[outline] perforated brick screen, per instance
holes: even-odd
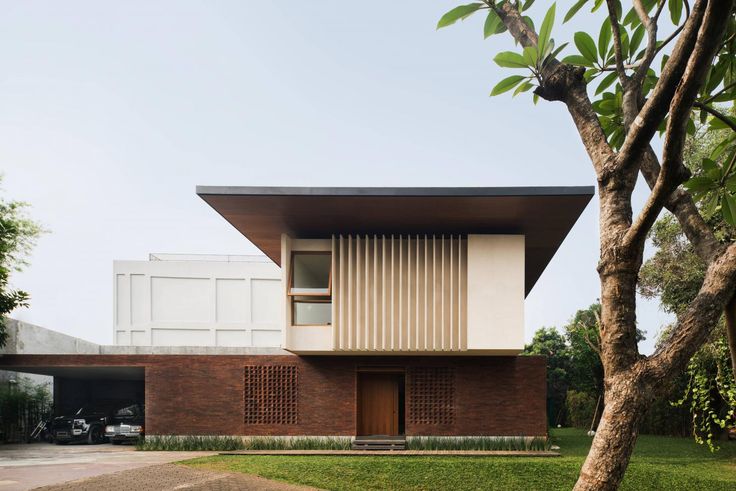
[[[294,365],[255,365],[245,367],[245,424],[253,425],[262,424],[298,424],[298,367]]]
[[[452,425],[455,420],[455,382],[454,369],[450,367],[414,367],[409,370],[409,381],[408,385],[409,405],[408,418],[411,423],[419,425]]]

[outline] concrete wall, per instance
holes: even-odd
[[[496,350],[509,353],[518,353],[524,348],[524,309],[525,237],[521,235],[469,235],[468,240],[468,272],[467,279],[468,303],[467,307],[468,319],[467,346],[469,350]]]
[[[31,324],[6,317],[5,322],[8,338],[5,346],[0,349],[0,354],[62,354],[66,353],[87,354],[99,354],[99,345],[74,337]]]
[[[279,347],[282,342],[283,313],[281,291],[281,271],[274,263],[262,256],[206,256],[205,260],[195,260],[191,257],[174,256],[174,260],[114,261],[114,286],[113,338],[115,345],[136,346],[208,346],[231,347]]]

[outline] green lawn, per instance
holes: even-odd
[[[551,458],[511,457],[379,457],[305,456],[217,456],[185,461],[188,466],[256,474],[267,478],[332,490],[505,490],[569,490],[573,486],[591,440],[582,430],[560,429],[552,432],[555,443],[561,447],[562,457]],[[708,491],[736,489],[736,442],[724,443],[720,451],[713,454],[689,439],[648,436],[641,436],[639,440],[622,488],[627,490]]]

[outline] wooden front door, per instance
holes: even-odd
[[[358,436],[365,436],[376,435],[395,436],[399,434],[399,379],[402,375],[386,373],[359,373],[358,386]]]

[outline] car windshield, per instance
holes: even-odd
[[[137,406],[136,405],[132,405],[117,410],[115,414],[116,416],[121,417],[129,416],[133,416],[136,414],[137,410]]]
[[[94,404],[89,404],[79,408],[75,415],[98,413],[109,413],[114,412],[120,416],[126,416],[134,414],[132,413],[124,412],[128,410],[133,411],[135,410],[135,405],[129,406],[125,406],[126,402],[102,402]]]

